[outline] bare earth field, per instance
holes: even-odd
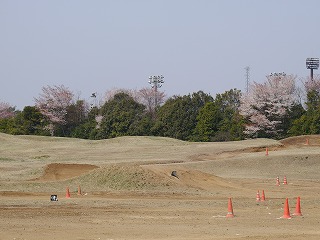
[[[320,136],[302,136],[278,141],[266,139],[260,139],[220,143],[190,143],[168,138],[150,137],[124,137],[97,141],[63,138],[27,136],[13,136],[0,133],[0,240],[15,239],[43,240],[48,239],[102,239],[106,240],[141,239],[167,239],[173,240],[196,239],[239,239],[260,240],[265,239],[316,240],[320,239]],[[284,219],[284,201],[288,197],[291,219]],[[301,208],[302,216],[294,216],[297,196],[301,197]],[[235,218],[227,218],[229,196],[232,199]],[[265,192],[266,201],[256,201],[257,190]],[[58,195],[58,201],[49,201],[52,194]],[[66,198],[67,187],[72,198]],[[275,185],[277,176],[280,180],[280,186]],[[283,185],[285,175],[289,184]]]

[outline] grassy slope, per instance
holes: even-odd
[[[99,141],[65,138],[30,136],[13,136],[0,133],[0,190],[29,191],[48,191],[62,189],[67,185],[76,186],[80,184],[85,188],[98,191],[121,190],[162,191],[178,191],[183,192],[191,186],[194,188],[196,184],[200,185],[211,175],[226,178],[239,178],[272,177],[276,174],[282,174],[286,169],[286,174],[298,177],[319,179],[318,170],[320,166],[317,160],[319,156],[319,146],[305,148],[301,146],[297,148],[280,149],[270,152],[267,158],[263,152],[265,147],[276,148],[282,144],[278,141],[266,139],[250,140],[236,142],[214,143],[190,143],[168,138],[154,137],[124,137]],[[92,164],[100,167],[85,175],[68,180],[45,183],[41,182],[27,181],[42,175],[44,167],[51,163],[63,163]],[[170,171],[180,167],[186,184],[182,185],[170,176]],[[245,151],[243,149],[259,149],[263,150],[255,152]],[[191,179],[198,179],[195,184]],[[204,172],[210,175],[202,176]],[[199,170],[202,172],[190,171],[192,170]],[[212,183],[217,181],[212,178]],[[149,165],[149,168],[142,165]]]

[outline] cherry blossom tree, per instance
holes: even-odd
[[[320,75],[316,75],[312,80],[309,76],[305,81],[304,84],[305,90],[307,93],[311,91],[315,91],[320,94]]]
[[[55,125],[62,125],[66,124],[66,120],[67,110],[68,107],[73,104],[73,99],[74,95],[69,89],[62,85],[58,86],[47,86],[42,88],[42,92],[38,98],[34,98],[37,107],[43,115],[47,117],[50,123],[47,127],[48,130],[50,130],[51,135],[54,135],[54,129]]]
[[[156,104],[160,105],[165,102],[164,101],[165,97],[165,93],[160,91],[155,91],[154,89],[150,88],[143,88],[138,91],[138,100],[141,104],[145,105],[148,111],[148,112],[153,113],[155,112],[157,107]]]
[[[8,103],[4,102],[0,102],[0,119],[9,118],[14,116],[15,114],[15,107],[13,107]]]
[[[280,74],[272,74],[267,76],[267,80],[263,83],[259,83],[255,82],[250,85],[248,93],[242,95],[241,99],[240,112],[247,120],[246,128],[244,133],[250,136],[269,136],[276,137],[284,130],[280,127],[286,116],[296,101],[295,94],[296,89],[295,82],[296,77],[292,75]]]

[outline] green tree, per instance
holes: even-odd
[[[48,133],[49,132],[43,130],[44,127],[47,123],[46,117],[43,115],[41,113],[35,106],[26,106],[21,113],[17,115],[16,120],[16,125],[21,127],[22,134],[29,135],[47,135]]]
[[[86,122],[88,115],[88,107],[85,102],[84,100],[79,100],[74,103],[75,104],[70,104],[70,105],[66,107],[66,110],[65,123],[60,125],[57,125],[55,132],[56,136],[64,136],[69,137],[73,136],[73,132],[77,127]]]
[[[99,109],[96,107],[92,107],[88,113],[87,116],[84,121],[80,123],[72,130],[71,137],[87,139],[95,139],[97,138],[98,128],[97,130],[98,124],[95,117],[99,115]]]
[[[218,128],[218,132],[213,140],[214,141],[223,141],[240,140],[244,138],[243,132],[245,128],[244,124],[244,120],[239,113],[240,101],[241,95],[241,91],[236,89],[232,89],[221,94],[217,94],[215,100],[215,104],[218,106],[221,117]]]
[[[292,119],[292,124],[289,130],[289,134],[294,136],[297,135],[320,134],[320,94],[318,90],[312,89],[307,94],[307,100],[306,105],[307,109],[304,111],[301,106],[299,110],[297,110],[298,114],[296,114],[296,117]]]
[[[125,93],[120,92],[115,95],[112,99],[108,101],[102,106],[101,110],[101,114],[103,118],[98,131],[97,138],[112,138],[120,136],[131,135],[135,135],[137,132],[137,127],[142,120],[144,116],[145,112],[145,106],[135,101],[132,97]],[[142,134],[139,130],[138,132]]]
[[[218,131],[218,127],[219,123],[222,119],[221,118],[221,114],[219,110],[217,105],[213,102],[209,102],[204,105],[204,106],[200,111],[197,117],[197,123],[192,140],[197,141],[202,141],[207,142],[212,140],[212,139]]]
[[[11,134],[12,131],[14,127],[14,123],[13,122],[14,118],[12,117],[10,118],[0,118],[0,132],[7,133],[7,134]]]
[[[244,122],[242,117],[240,116],[239,111],[241,93],[240,90],[232,89],[222,94],[217,94],[213,102],[207,103],[201,110],[197,118],[198,122],[195,131],[193,140],[198,141],[222,141],[239,140],[243,139]]]
[[[152,129],[152,134],[160,136],[170,137],[183,140],[191,140],[193,137],[193,132],[197,124],[197,117],[201,108],[208,102],[213,101],[212,97],[200,90],[199,92],[187,95],[181,96],[175,96],[167,100],[163,106],[161,106],[157,114],[157,118],[154,126]]]
[[[305,123],[306,119],[301,119],[302,117],[306,112],[301,103],[296,103],[290,108],[287,115],[284,119],[282,123],[282,128],[284,129],[283,134],[283,138],[293,136],[302,134],[303,133],[299,130],[300,131],[296,131],[303,126]],[[298,123],[300,124],[296,125],[297,123],[300,119],[302,120],[302,124]]]
[[[11,117],[6,119],[0,120],[0,131],[10,134],[17,135],[46,135],[50,132],[43,130],[45,125],[47,124],[46,119],[46,117],[40,113],[40,112],[36,107],[32,106],[27,106],[25,107],[24,107],[23,111],[16,111],[14,116]]]

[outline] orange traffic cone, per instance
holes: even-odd
[[[269,154],[268,152],[268,148],[266,148],[266,156],[270,155]]]
[[[232,199],[230,198],[229,198],[228,203],[228,212],[226,216],[228,218],[233,218],[234,216],[232,203]]]
[[[288,199],[287,197],[285,202],[284,209],[284,216],[283,214],[282,218],[291,219],[289,208]]]
[[[260,194],[258,189],[256,196],[256,200],[257,202],[260,201]]]
[[[76,194],[81,195],[82,195],[80,185],[78,187],[78,193]]]
[[[309,139],[307,137],[306,141],[306,145],[309,145]]]
[[[277,177],[276,181],[276,185],[279,186],[280,186],[280,184],[279,177]]]
[[[70,198],[70,194],[69,187],[67,187],[66,190],[66,198]]]
[[[261,201],[265,201],[265,195],[264,190],[262,190]]]
[[[295,213],[292,215],[298,216],[302,216],[300,205],[300,197],[297,197],[296,206]]]
[[[287,185],[287,179],[285,175],[284,178],[283,184],[286,185]]]

